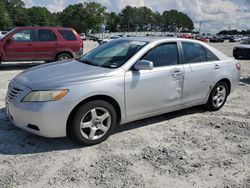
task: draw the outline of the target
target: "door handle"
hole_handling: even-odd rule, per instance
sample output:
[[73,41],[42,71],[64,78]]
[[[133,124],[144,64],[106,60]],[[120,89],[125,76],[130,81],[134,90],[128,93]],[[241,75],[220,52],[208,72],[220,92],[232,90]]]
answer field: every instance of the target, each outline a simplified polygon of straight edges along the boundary
[[183,72],[179,70],[176,70],[172,72],[172,76],[176,77],[182,75],[183,73]]
[[54,43],[55,46],[58,46],[60,44],[58,43]]
[[220,69],[220,65],[216,64],[214,65],[214,69]]
[[32,46],[32,44],[27,44],[27,46]]

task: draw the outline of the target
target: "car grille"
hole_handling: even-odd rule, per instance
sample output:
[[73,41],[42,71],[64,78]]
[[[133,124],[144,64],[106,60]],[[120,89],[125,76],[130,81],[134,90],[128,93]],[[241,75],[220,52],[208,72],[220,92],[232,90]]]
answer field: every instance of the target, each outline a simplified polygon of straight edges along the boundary
[[12,82],[12,83],[9,84],[7,95],[7,98],[9,101],[13,101],[24,91],[23,88],[20,87]]

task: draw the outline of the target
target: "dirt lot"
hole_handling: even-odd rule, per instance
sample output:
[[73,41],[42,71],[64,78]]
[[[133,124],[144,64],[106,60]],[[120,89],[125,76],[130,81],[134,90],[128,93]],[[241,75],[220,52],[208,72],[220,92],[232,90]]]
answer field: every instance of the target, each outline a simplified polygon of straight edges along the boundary
[[[117,127],[116,132],[104,143],[90,147],[81,147],[66,138],[54,139],[48,139],[29,134],[12,126],[5,115],[4,98],[9,80],[26,68],[34,64],[11,65],[7,63],[0,67],[0,114],[0,187],[118,187],[222,187],[231,187],[250,188],[250,61],[245,59],[242,63],[242,77],[237,90],[232,93],[223,109],[217,112],[208,112],[199,107],[192,108],[140,121]],[[231,57],[232,49],[235,44],[224,43],[213,45]],[[85,43],[85,47],[91,48],[97,44]]]

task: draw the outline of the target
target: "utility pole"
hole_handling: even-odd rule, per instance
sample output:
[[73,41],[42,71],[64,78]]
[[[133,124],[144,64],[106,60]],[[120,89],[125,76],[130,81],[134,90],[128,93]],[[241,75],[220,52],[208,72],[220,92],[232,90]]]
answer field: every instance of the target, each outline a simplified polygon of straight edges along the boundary
[[202,21],[200,21],[199,28],[199,34],[201,34],[201,31]]

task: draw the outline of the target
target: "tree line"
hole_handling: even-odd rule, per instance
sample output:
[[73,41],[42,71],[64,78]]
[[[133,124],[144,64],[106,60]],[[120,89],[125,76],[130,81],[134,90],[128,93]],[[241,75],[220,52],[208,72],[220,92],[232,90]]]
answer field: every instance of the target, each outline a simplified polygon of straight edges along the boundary
[[62,12],[57,13],[53,13],[44,7],[37,7],[25,8],[25,4],[20,0],[0,0],[0,30],[6,30],[14,27],[23,26],[55,26],[72,27],[78,32],[87,32],[91,30],[93,32],[99,32],[101,27],[105,27],[106,31],[114,32],[131,31],[160,31],[183,32],[189,32],[193,30],[194,26],[193,22],[187,14],[174,10],[165,11],[162,13],[152,11],[150,8],[144,7],[135,8],[137,7],[126,6],[120,13],[108,12],[106,8],[100,4],[95,2],[86,2],[67,6]]

